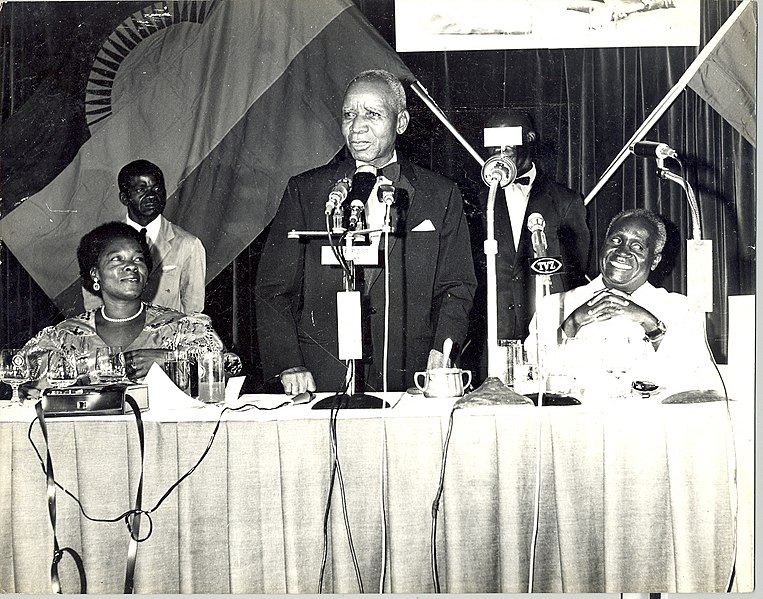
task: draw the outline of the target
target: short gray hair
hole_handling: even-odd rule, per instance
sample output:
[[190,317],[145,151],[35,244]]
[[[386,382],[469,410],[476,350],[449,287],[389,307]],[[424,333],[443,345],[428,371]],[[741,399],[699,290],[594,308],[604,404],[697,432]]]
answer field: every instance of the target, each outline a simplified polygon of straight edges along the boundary
[[646,209],[638,208],[623,211],[613,217],[608,226],[604,237],[608,238],[613,227],[618,221],[631,217],[640,218],[648,222],[655,230],[657,234],[654,251],[659,254],[664,248],[667,238],[666,226],[662,218],[654,212]]
[[360,73],[353,78],[347,86],[345,94],[354,83],[361,81],[382,82],[389,88],[393,99],[394,107],[398,114],[406,109],[406,96],[404,88],[399,78],[390,72],[380,69],[370,69]]

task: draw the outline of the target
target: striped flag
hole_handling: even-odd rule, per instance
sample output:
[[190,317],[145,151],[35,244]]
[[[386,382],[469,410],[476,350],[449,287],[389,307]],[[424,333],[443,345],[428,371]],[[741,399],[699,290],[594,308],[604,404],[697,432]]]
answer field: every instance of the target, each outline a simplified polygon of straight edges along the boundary
[[123,164],[142,157],[163,168],[169,196],[165,216],[201,238],[207,249],[208,282],[227,266],[265,227],[274,214],[289,176],[329,161],[343,145],[339,124],[342,96],[347,83],[360,70],[382,67],[411,82],[415,78],[350,0],[209,0],[205,1],[154,2],[128,16],[91,45],[94,50],[84,77],[72,67],[72,81],[50,80],[3,124],[0,136],[4,216],[0,222],[0,234],[14,255],[61,310],[71,313],[79,290],[76,248],[80,237],[98,223],[123,218],[124,208],[118,199],[116,175]]
[[756,142],[756,55],[757,35],[756,2],[748,2],[736,20],[700,67],[687,85],[692,89],[754,146]]

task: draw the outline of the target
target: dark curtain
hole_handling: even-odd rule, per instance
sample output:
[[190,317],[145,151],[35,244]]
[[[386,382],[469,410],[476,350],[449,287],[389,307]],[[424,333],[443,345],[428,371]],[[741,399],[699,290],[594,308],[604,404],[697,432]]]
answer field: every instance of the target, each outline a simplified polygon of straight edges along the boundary
[[[560,181],[585,195],[624,144],[690,65],[698,51],[693,47],[526,50],[401,53],[402,58],[472,146],[484,156],[481,139],[486,112],[501,106],[524,108],[533,113],[541,141],[539,163]],[[701,209],[703,238],[713,241],[714,267],[714,309],[708,318],[708,337],[717,359],[725,362],[727,337],[727,296],[755,293],[755,149],[691,90],[685,90],[646,137],[677,149]],[[668,218],[672,234],[662,267],[655,273],[656,281],[672,291],[685,292],[686,237],[690,230],[690,215],[683,191],[676,185],[658,178],[654,161],[630,156],[588,207],[594,248],[589,274],[596,275],[596,252],[610,218],[625,207],[648,207]],[[207,287],[207,311],[226,343],[243,357],[255,389],[259,382],[259,360],[254,325],[254,277],[267,230]],[[0,13],[3,52],[2,115],[4,119],[29,95],[37,76],[53,61],[59,36],[42,16],[56,2],[40,2],[41,18],[32,23],[14,22],[8,4]],[[408,93],[413,122],[401,140],[401,150],[415,161],[457,180],[464,194],[468,216],[476,232],[476,195],[482,185],[477,164],[413,93]],[[61,316],[3,245],[0,303],[5,309],[0,336],[3,345],[17,344]],[[394,46],[394,0],[354,0],[373,25]],[[702,26],[700,46],[704,46],[740,2],[729,0],[701,0]],[[477,260],[482,252],[482,239],[474,235],[473,244]]]

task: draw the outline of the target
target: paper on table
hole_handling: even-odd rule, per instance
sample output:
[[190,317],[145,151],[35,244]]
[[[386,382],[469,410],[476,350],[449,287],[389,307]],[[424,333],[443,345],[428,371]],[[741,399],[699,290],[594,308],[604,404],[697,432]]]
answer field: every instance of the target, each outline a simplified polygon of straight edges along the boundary
[[182,409],[192,407],[204,407],[206,404],[187,395],[177,387],[158,364],[154,363],[151,367],[143,382],[148,386],[149,400],[149,410],[171,410]]
[[235,402],[238,398],[246,376],[239,376],[237,377],[230,377],[226,384],[225,393],[225,403],[227,404]]

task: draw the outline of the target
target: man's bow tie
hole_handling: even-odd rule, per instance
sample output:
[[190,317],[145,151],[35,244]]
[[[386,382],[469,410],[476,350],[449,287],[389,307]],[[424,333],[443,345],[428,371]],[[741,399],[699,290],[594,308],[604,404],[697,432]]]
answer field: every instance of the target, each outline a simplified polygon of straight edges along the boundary
[[385,166],[382,168],[378,169],[377,174],[379,176],[383,176],[393,182],[399,181],[400,175],[400,165],[398,162],[394,162]]
[[528,176],[522,176],[524,177],[519,177],[515,179],[514,179],[513,183],[515,184],[527,186],[530,184],[530,177]]

